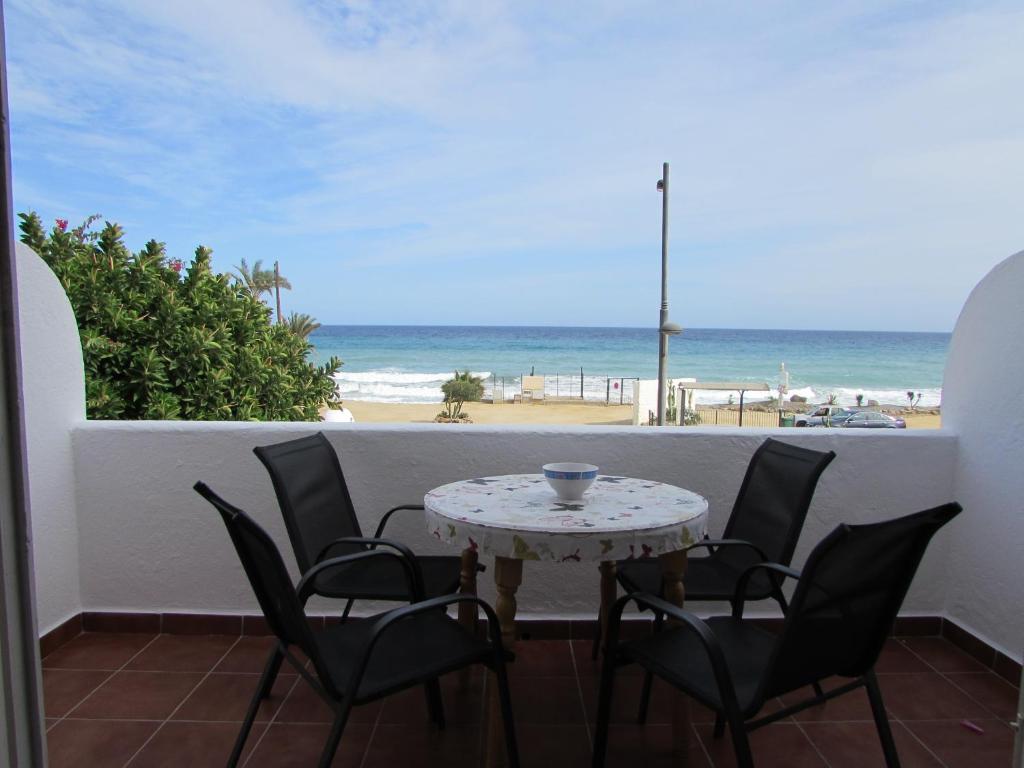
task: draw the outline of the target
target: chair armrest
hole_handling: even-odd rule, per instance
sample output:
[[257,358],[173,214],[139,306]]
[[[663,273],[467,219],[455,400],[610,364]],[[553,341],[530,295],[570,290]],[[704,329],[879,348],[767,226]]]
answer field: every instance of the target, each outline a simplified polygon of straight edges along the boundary
[[[746,587],[753,572],[762,569],[798,580],[801,578],[801,573],[792,568],[775,563],[763,562],[751,566],[742,572],[737,581],[732,601],[734,618],[742,618],[744,604],[746,597]],[[779,581],[770,575],[774,591],[781,593],[781,586]]]
[[412,504],[408,505],[400,505],[389,510],[382,518],[378,526],[374,535],[376,538],[380,538],[389,519],[395,512],[402,511],[422,511],[426,508],[421,504]]
[[721,695],[725,711],[737,711],[738,707],[735,690],[725,657],[718,639],[705,622],[696,615],[650,593],[635,593],[619,598],[612,606],[609,616],[606,658],[606,667],[601,676],[611,674],[614,665],[618,647],[618,637],[622,614],[627,604],[631,601],[665,615],[677,621],[680,629],[694,633],[707,655]]
[[422,590],[421,581],[417,581],[418,571],[418,564],[401,555],[393,552],[381,550],[368,550],[321,561],[308,570],[302,577],[296,589],[299,600],[304,605],[315,591],[315,579],[324,571],[337,567],[372,558],[389,558],[398,561],[403,569],[407,583],[413,596],[413,600],[422,599]]
[[739,539],[704,539],[687,547],[687,551],[698,548],[707,548],[711,550],[713,555],[715,547],[731,547],[742,546],[754,550],[761,562],[769,560],[769,559],[760,548],[748,541]]
[[471,602],[482,608],[487,618],[490,641],[496,655],[504,661],[506,654],[503,644],[500,624],[493,608],[485,601],[474,595],[456,593],[433,598],[389,611],[377,620],[371,630],[370,639],[365,648],[358,663],[353,669],[349,690],[356,691],[377,642],[384,633],[401,621],[415,615],[441,609],[453,604]]
[[415,602],[423,598],[424,582],[420,564],[412,550],[402,543],[392,539],[373,537],[342,537],[333,541],[323,548],[317,558],[318,563],[330,549],[339,544],[359,544],[368,546],[371,551],[380,546],[390,547],[396,551],[411,564],[415,578],[415,582],[418,587],[418,592],[411,602]]

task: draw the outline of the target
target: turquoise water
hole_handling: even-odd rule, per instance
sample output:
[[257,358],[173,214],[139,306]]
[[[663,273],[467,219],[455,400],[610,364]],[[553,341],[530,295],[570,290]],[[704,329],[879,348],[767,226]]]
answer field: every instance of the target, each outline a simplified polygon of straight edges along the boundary
[[[310,336],[317,362],[335,354],[345,362],[337,382],[344,399],[392,402],[440,402],[440,385],[454,369],[471,370],[491,382],[504,378],[506,391],[518,391],[519,377],[532,371],[549,376],[548,387],[553,394],[557,374],[559,394],[579,394],[581,367],[585,397],[603,400],[609,388],[608,379],[656,379],[658,361],[658,335],[654,329],[614,328],[405,326],[323,326]],[[842,402],[853,402],[855,393],[885,403],[905,403],[908,389],[922,394],[920,405],[938,404],[950,333],[689,329],[670,340],[669,375],[673,378],[689,377],[704,381],[747,381],[778,386],[780,362],[789,370],[789,391],[816,401],[834,392]],[[708,402],[725,399],[726,394],[698,393],[698,399]],[[625,392],[631,392],[631,383],[622,381]]]

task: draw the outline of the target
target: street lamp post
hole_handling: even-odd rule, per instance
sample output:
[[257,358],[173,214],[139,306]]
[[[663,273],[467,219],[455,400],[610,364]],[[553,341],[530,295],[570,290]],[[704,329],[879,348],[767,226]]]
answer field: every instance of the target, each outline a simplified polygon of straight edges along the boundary
[[661,276],[661,304],[659,322],[659,357],[657,426],[664,426],[667,407],[668,388],[667,383],[668,337],[681,333],[682,327],[668,320],[668,217],[669,183],[669,165],[666,161],[663,165],[663,178],[657,182],[657,189],[662,192],[662,228],[661,249],[662,253]]

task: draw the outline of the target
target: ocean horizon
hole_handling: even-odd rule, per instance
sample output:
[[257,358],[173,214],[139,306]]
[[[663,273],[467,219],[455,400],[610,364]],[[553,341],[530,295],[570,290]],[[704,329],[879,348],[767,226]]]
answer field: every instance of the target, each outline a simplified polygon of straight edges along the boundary
[[[320,364],[334,354],[345,362],[336,378],[341,399],[402,403],[441,402],[441,385],[456,370],[469,370],[485,380],[485,398],[490,396],[492,387],[503,387],[506,398],[519,391],[522,375],[547,375],[549,394],[579,396],[581,387],[586,400],[601,400],[620,391],[628,400],[634,380],[657,378],[658,332],[652,328],[528,326],[441,326],[324,325],[310,335],[311,359]],[[882,403],[907,404],[907,390],[921,394],[920,407],[938,406],[950,332],[832,331],[691,328],[670,340],[669,378],[768,384],[775,391],[782,362],[789,373],[789,395],[798,394],[815,403],[835,394],[841,403],[853,403],[857,394]],[[725,402],[729,393],[697,391],[696,403]],[[769,397],[769,393],[747,393],[748,402]]]

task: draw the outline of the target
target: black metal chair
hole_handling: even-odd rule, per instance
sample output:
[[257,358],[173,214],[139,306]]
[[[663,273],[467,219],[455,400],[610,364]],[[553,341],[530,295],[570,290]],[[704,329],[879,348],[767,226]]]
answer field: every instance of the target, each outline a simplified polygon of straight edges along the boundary
[[[382,538],[386,524],[397,511],[423,511],[423,505],[402,505],[391,509],[385,514],[372,538],[363,535],[337,454],[323,433],[253,449],[269,472],[297,561],[303,574],[327,557],[363,551],[384,546],[416,560],[422,573],[424,596],[429,597],[454,593],[459,588],[461,563],[459,556],[415,556],[407,546],[395,540]],[[342,617],[347,617],[356,599],[405,601],[409,599],[403,572],[392,562],[381,559],[338,567],[317,577],[314,587],[315,594],[337,598],[349,598]]]
[[[451,595],[422,600],[422,582],[416,560],[388,550],[361,551],[322,561],[305,573],[297,587],[293,586],[280,552],[268,534],[245,513],[222,499],[201,481],[193,488],[216,508],[223,519],[267,621],[278,642],[270,654],[228,762],[229,768],[237,765],[260,704],[270,692],[283,661],[287,660],[336,714],[319,762],[321,768],[331,765],[352,707],[422,684],[426,686],[430,711],[439,728],[445,727],[438,676],[479,662],[495,672],[504,724],[509,765],[518,767],[518,754],[505,663],[509,655],[503,648],[499,623],[493,609],[481,599],[468,595]],[[389,562],[406,575],[406,588],[417,602],[375,616],[336,623],[321,630],[313,630],[305,617],[304,605],[314,591],[313,584],[322,573],[377,561]],[[446,606],[471,601],[486,613],[490,642],[477,638],[446,615]],[[296,647],[311,661],[311,669],[291,651]]]
[[[728,723],[739,768],[753,768],[747,732],[862,686],[866,687],[887,767],[898,768],[899,761],[873,668],[924,553],[934,533],[962,510],[959,504],[950,504],[881,523],[839,526],[813,549],[801,574],[780,564],[764,563],[751,566],[741,575],[733,599],[733,615],[704,620],[651,594],[632,594],[617,600],[610,615],[608,646],[601,682],[593,762],[594,768],[604,766],[611,698],[617,666],[636,662],[713,710]],[[780,635],[772,633],[742,617],[745,591],[756,573],[769,575],[775,581],[787,576],[798,580]],[[622,611],[630,601],[666,613],[673,625],[644,639],[620,645],[618,639]],[[838,688],[753,720],[766,701],[834,675],[855,679]]]
[[[836,454],[832,451],[821,452],[795,446],[769,438],[755,452],[750,461],[722,538],[702,540],[690,549],[705,548],[710,551],[709,557],[689,559],[685,581],[686,602],[731,600],[739,577],[751,565],[762,562],[773,562],[789,566],[819,479]],[[662,595],[661,567],[656,559],[618,561],[616,577],[627,593],[644,592]],[[776,599],[785,612],[786,602],[781,590],[762,574],[758,574],[751,580],[745,600]],[[638,720],[645,722],[652,677],[647,674],[642,692]],[[663,613],[655,609],[655,631],[661,628]],[[596,659],[598,642],[593,652]]]

